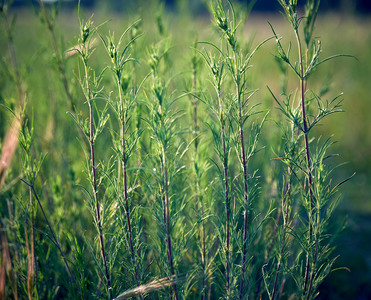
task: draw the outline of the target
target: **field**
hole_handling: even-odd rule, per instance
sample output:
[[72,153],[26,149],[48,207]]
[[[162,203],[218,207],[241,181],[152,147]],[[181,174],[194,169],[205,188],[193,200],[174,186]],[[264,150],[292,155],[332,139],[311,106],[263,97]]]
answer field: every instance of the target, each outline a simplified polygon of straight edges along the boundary
[[371,78],[371,18],[363,16],[316,12],[316,1],[307,1],[314,9],[305,11],[281,0],[287,15],[249,13],[242,4],[214,1],[209,14],[194,16],[183,7],[182,12],[170,10],[158,1],[149,1],[146,6],[121,13],[109,11],[98,6],[92,11],[48,4],[12,9],[1,3],[0,64],[0,250],[0,299],[128,299],[335,299],[366,299],[371,297],[371,222],[371,155],[371,123],[368,118],[370,107],[368,85]]

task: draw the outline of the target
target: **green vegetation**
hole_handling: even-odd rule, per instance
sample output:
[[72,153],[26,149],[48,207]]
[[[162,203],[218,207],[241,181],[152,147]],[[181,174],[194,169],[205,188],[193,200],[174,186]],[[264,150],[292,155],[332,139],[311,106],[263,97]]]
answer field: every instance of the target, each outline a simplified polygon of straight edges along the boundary
[[[370,138],[364,121],[368,106],[365,86],[370,58],[359,49],[369,49],[371,36],[357,20],[350,18],[341,23],[337,16],[322,17],[318,10],[319,0],[308,0],[301,10],[295,1],[279,0],[284,16],[249,16],[250,8],[228,1],[214,0],[209,3],[210,18],[194,18],[188,14],[172,15],[160,2],[153,0],[145,8],[124,16],[93,15],[77,7],[74,17],[59,4],[47,4],[41,1],[31,10],[13,11],[6,0],[1,4],[2,31],[0,37],[1,62],[0,69],[0,147],[1,151],[0,180],[0,298],[19,299],[87,298],[128,299],[295,299],[330,298],[329,289],[337,288],[332,297],[356,295],[343,267],[359,267],[363,261],[350,262],[337,255],[348,250],[335,248],[338,235],[344,241],[344,211],[356,217],[355,212],[369,210],[371,206],[360,203],[358,195],[369,196],[362,182],[368,175]],[[345,199],[341,204],[338,189],[344,191]],[[349,284],[349,289],[338,287],[339,283]],[[362,40],[351,32],[361,32]],[[355,170],[360,173],[350,181]],[[361,64],[347,54],[355,55]]]

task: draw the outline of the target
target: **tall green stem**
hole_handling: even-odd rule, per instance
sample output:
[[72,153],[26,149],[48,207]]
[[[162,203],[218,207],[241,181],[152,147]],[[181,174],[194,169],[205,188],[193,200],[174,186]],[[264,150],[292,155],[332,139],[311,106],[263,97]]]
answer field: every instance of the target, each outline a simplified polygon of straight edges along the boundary
[[67,260],[61,246],[51,225],[47,217],[38,195],[36,191],[33,183],[29,183],[22,179],[21,179],[30,189],[36,200],[41,210],[48,227],[51,234],[51,238],[54,243],[57,247],[61,255],[67,270],[71,278],[76,285],[81,295],[81,290],[77,283],[75,276],[72,273]]
[[222,110],[221,95],[221,87],[219,81],[218,86],[218,100],[220,120],[221,130],[220,134],[221,138],[223,155],[223,163],[224,185],[225,208],[226,218],[226,260],[225,264],[226,268],[226,284],[227,300],[230,296],[230,203],[229,194],[228,171],[228,155],[226,147],[225,121],[225,117]]
[[244,280],[246,268],[247,244],[248,221],[249,213],[248,184],[247,165],[247,161],[245,147],[243,122],[243,118],[241,98],[241,93],[239,85],[239,81],[236,82],[239,110],[239,127],[241,150],[242,165],[243,169],[244,189],[244,207],[243,214],[244,218],[243,233],[243,241],[242,264],[242,269],[240,283],[240,293],[239,298],[242,299],[243,297]]
[[136,262],[135,252],[133,244],[132,233],[130,214],[130,210],[128,197],[127,176],[127,165],[126,148],[125,130],[126,126],[125,107],[122,92],[121,84],[120,80],[117,80],[119,94],[121,110],[122,115],[121,124],[121,136],[122,158],[122,167],[123,175],[122,173],[123,181],[124,196],[126,215],[126,219],[128,231],[127,233],[128,235],[130,250],[131,254],[131,258],[134,275],[137,286],[141,285],[140,284],[138,277]]
[[102,258],[106,276],[107,280],[107,286],[109,293],[111,299],[113,299],[113,294],[110,277],[107,264],[104,243],[102,224],[100,212],[100,204],[98,194],[97,178],[97,174],[95,160],[95,151],[94,124],[94,111],[92,95],[89,80],[88,67],[86,58],[83,59],[85,71],[86,88],[88,93],[89,117],[89,137],[90,153],[92,173],[93,179],[93,183],[95,206],[99,237],[101,249]]
[[228,159],[226,151],[225,138],[225,126],[226,125],[222,124],[221,133],[222,144],[224,160],[223,159],[224,171],[224,185],[225,199],[226,221],[226,281],[227,299],[229,299],[230,293],[230,201],[229,196],[228,173]]
[[[166,155],[164,147],[162,149],[162,160],[163,182],[164,180],[163,187],[163,213],[164,223],[166,230],[167,257],[170,268],[171,275],[175,275],[174,265],[173,260],[171,240],[170,227],[170,205],[169,192],[168,173],[167,166]],[[178,300],[177,286],[174,280],[172,284],[175,299]]]
[[[308,133],[308,129],[307,122],[305,101],[306,83],[306,78],[305,74],[301,42],[298,31],[296,29],[295,33],[297,41],[299,54],[300,74],[300,86],[301,106],[302,118],[304,139],[305,143],[305,150],[307,167],[308,171],[307,176],[307,182],[310,198],[309,226],[309,232],[308,251],[306,259],[305,275],[304,282],[303,295],[307,292],[308,281],[310,274],[310,251],[313,238],[313,231],[312,214],[314,206],[313,202],[312,179],[311,163]],[[310,293],[308,290],[308,297]]]
[[[201,300],[204,300],[206,296],[206,247],[205,226],[203,222],[201,224],[201,257],[202,279],[202,287]],[[199,140],[198,135],[198,129],[197,98],[193,96],[193,129],[195,137],[194,146],[194,162],[195,166],[197,165],[198,149]],[[199,205],[201,217],[202,217],[204,213],[204,209],[202,201],[200,198],[200,182],[196,167],[195,174],[194,186],[195,190],[195,202]],[[192,82],[193,92],[195,93],[197,88],[196,79],[197,71],[195,62],[193,68],[192,78]]]
[[282,260],[284,255],[285,246],[286,242],[287,234],[286,232],[289,225],[289,220],[288,222],[289,214],[290,203],[291,193],[291,181],[290,183],[291,172],[290,168],[288,168],[288,172],[286,185],[285,188],[286,190],[284,195],[283,198],[285,201],[286,206],[284,208],[282,202],[282,209],[284,209],[285,209],[285,213],[283,219],[283,236],[281,246],[280,253],[277,264],[277,267],[272,295],[271,299],[274,300],[276,296],[277,290],[277,286],[280,272],[282,264]]

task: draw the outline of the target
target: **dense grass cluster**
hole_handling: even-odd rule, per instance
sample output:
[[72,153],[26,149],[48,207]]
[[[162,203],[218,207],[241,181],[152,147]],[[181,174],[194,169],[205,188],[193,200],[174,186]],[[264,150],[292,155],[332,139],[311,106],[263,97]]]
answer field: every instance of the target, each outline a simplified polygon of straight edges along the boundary
[[[41,0],[34,8],[45,33],[38,38],[49,45],[38,51],[27,65],[20,64],[14,42],[16,27],[7,1],[1,3],[4,42],[8,50],[2,63],[0,92],[3,108],[1,130],[0,200],[1,242],[0,296],[13,299],[94,298],[125,299],[132,297],[158,299],[314,299],[320,285],[333,268],[334,259],[332,242],[334,231],[329,224],[339,198],[337,190],[347,179],[332,181],[331,138],[321,137],[315,130],[325,117],[341,111],[342,94],[331,96],[327,82],[318,87],[318,81],[311,81],[319,66],[338,55],[323,58],[321,41],[313,35],[320,1],[310,0],[299,10],[296,1],[279,0],[292,33],[288,38],[280,36],[280,29],[270,24],[270,37],[260,40],[247,39],[244,25],[250,9],[227,1],[215,0],[209,4],[213,24],[197,32],[197,26],[176,31],[170,29],[163,5],[153,0],[148,11],[121,31],[111,31],[111,21],[98,24],[78,9],[79,33],[68,42],[61,38],[57,21],[59,5],[48,6]],[[255,86],[256,71],[261,73],[259,63],[254,63],[255,55],[268,44],[275,44],[275,56],[265,56],[265,62],[280,69],[280,78]],[[268,89],[274,108],[268,110],[260,96],[260,88]],[[193,21],[184,14],[184,25]]]

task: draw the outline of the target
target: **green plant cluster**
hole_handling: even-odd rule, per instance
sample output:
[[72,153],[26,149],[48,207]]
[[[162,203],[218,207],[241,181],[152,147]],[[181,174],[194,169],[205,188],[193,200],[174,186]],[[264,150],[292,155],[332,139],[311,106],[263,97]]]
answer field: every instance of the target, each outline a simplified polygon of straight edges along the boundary
[[[322,43],[313,35],[319,6],[319,0],[307,0],[303,13],[297,9],[297,1],[278,0],[295,37],[292,41],[279,36],[280,29],[270,24],[271,37],[257,43],[245,38],[244,23],[250,11],[229,1],[215,0],[208,3],[213,22],[210,34],[196,33],[197,27],[174,37],[162,4],[152,0],[149,10],[116,36],[109,21],[96,26],[93,16],[87,19],[78,6],[79,35],[66,44],[58,28],[59,5],[48,5],[40,0],[34,8],[46,46],[37,52],[29,67],[20,64],[14,41],[17,28],[7,1],[1,3],[4,41],[7,51],[1,66],[0,96],[4,110],[2,116],[10,126],[2,125],[0,184],[0,249],[0,298],[17,299],[130,299],[312,299],[317,296],[319,286],[333,269],[335,258],[330,223],[339,198],[338,188],[350,178],[337,182],[332,181],[331,138],[322,138],[314,131],[324,118],[341,110],[341,94],[328,101],[323,88],[318,93],[311,84],[311,77],[322,63],[342,55],[322,58]],[[282,82],[265,82],[275,106],[273,113],[265,109],[253,78],[260,65],[253,65],[255,55],[268,44],[275,44],[275,57],[266,57],[280,67]],[[152,21],[149,29],[144,25],[146,17]],[[184,41],[179,49],[176,45],[178,40]]]

